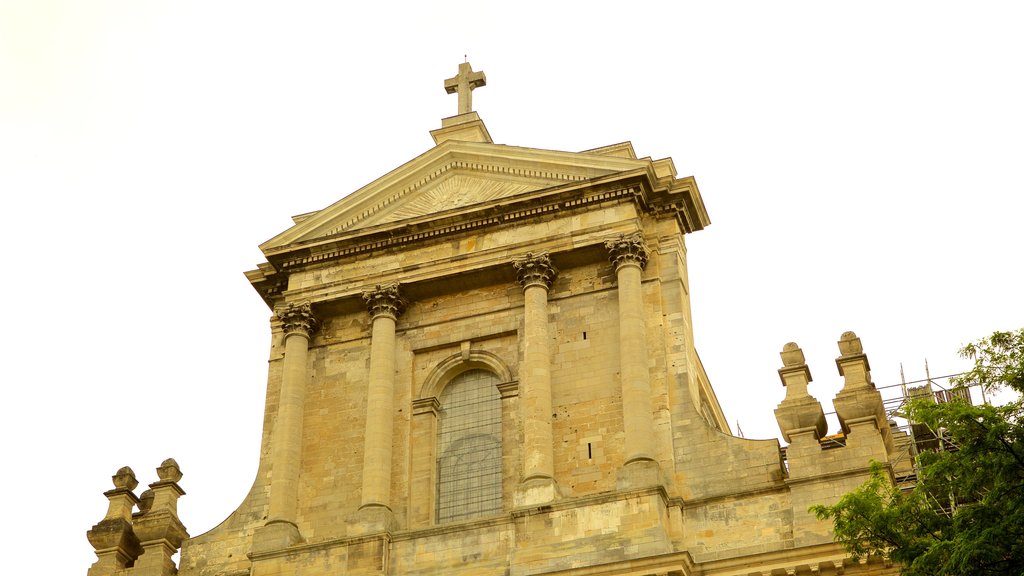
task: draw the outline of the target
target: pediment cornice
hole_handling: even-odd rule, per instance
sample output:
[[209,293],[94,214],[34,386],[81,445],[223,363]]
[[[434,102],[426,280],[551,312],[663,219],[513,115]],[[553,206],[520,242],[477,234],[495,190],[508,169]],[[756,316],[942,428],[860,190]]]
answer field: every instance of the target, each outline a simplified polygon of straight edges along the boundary
[[650,161],[633,158],[628,144],[613,146],[620,153],[610,154],[603,150],[578,153],[543,150],[474,142],[446,141],[326,208],[297,218],[295,225],[260,246],[264,253],[273,253],[286,246],[376,225],[423,215],[435,210],[481,203],[550,187],[582,182],[606,175],[645,167]]
[[501,197],[467,207],[450,209],[419,217],[390,222],[291,245],[267,256],[277,270],[285,271],[306,265],[357,255],[362,253],[460,234],[475,230],[537,218],[556,211],[560,214],[591,208],[596,204],[626,200],[631,201],[644,194],[643,174],[634,174],[628,178],[617,178],[608,182],[571,185],[549,188],[518,196],[512,201]]

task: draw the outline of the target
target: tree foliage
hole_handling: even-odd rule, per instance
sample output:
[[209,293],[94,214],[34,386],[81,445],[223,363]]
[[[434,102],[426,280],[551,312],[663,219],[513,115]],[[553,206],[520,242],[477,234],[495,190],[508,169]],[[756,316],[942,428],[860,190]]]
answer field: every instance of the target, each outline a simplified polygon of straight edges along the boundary
[[856,558],[881,555],[899,563],[905,576],[948,575],[1024,575],[1024,402],[1024,329],[1011,332],[999,332],[963,348],[960,355],[974,361],[973,369],[954,379],[954,385],[961,387],[980,383],[989,393],[1001,388],[1015,390],[1018,399],[999,406],[972,404],[962,401],[939,404],[924,399],[910,402],[909,417],[942,434],[942,450],[920,452],[918,459],[918,480],[912,490],[903,491],[893,484],[888,466],[873,462],[870,480],[832,505],[811,507],[820,519],[833,519],[835,537]]

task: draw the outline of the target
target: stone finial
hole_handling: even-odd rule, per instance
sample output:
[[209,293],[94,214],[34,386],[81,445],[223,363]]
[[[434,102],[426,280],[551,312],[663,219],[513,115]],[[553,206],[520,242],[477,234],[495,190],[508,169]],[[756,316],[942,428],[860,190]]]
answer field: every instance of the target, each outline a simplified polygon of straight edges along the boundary
[[837,369],[844,379],[844,385],[833,401],[837,417],[844,432],[849,435],[854,428],[861,430],[875,430],[884,443],[886,453],[893,452],[893,441],[882,398],[871,380],[869,363],[860,340],[853,331],[843,332],[838,344],[841,355],[836,360]]
[[129,566],[138,558],[141,552],[140,542],[134,531],[132,520],[132,511],[139,500],[132,491],[139,483],[130,467],[126,466],[119,469],[112,477],[114,488],[103,493],[108,500],[108,509],[104,518],[86,532],[87,539],[96,551],[97,560],[88,574],[112,574]]
[[177,462],[171,457],[162,462],[160,466],[156,468],[159,480],[148,485],[153,494],[153,501],[151,505],[151,511],[170,510],[176,514],[176,504],[179,497],[186,494],[177,483],[183,475]]
[[812,379],[810,371],[805,362],[804,354],[796,343],[790,342],[785,345],[780,353],[784,365],[778,372],[782,383],[786,388],[786,396],[774,412],[784,439],[792,443],[791,435],[812,432],[816,441],[827,433],[827,425],[822,407],[816,399],[809,395],[807,388]]
[[139,483],[132,469],[128,466],[124,466],[117,470],[115,474],[111,478],[116,489],[126,489],[130,491],[135,489]]
[[177,499],[185,493],[176,482],[182,477],[179,466],[173,458],[167,458],[156,470],[160,479],[149,485],[152,500],[144,506],[140,503],[140,513],[134,517],[134,529],[143,551],[136,561],[134,567],[135,573],[156,576],[172,576],[179,573],[172,557],[178,552],[183,540],[188,538],[188,533],[177,514]]
[[783,349],[780,353],[784,367],[791,367],[801,365],[805,363],[805,358],[803,353],[799,346],[794,342],[790,342],[784,345]]
[[374,289],[366,291],[361,295],[366,303],[368,311],[372,319],[382,314],[397,319],[403,313],[407,303],[401,295],[399,289],[401,285],[397,282],[383,285],[376,285]]
[[169,481],[176,482],[180,481],[183,475],[177,462],[172,458],[168,458],[162,462],[160,466],[156,469],[159,478],[163,481]]
[[304,302],[302,303],[291,303],[285,308],[276,313],[277,318],[282,322],[285,334],[298,333],[307,336],[311,336],[318,326],[319,322],[312,313],[310,302]]
[[784,367],[778,370],[783,386],[787,387],[786,400],[808,396],[807,387],[808,383],[812,381],[812,377],[808,367],[805,362],[805,357],[800,347],[794,342],[785,344],[780,354]]
[[840,351],[840,357],[835,360],[840,374],[844,377],[844,390],[851,390],[861,388],[869,388],[874,389],[874,385],[871,381],[870,368],[867,357],[864,353],[860,338],[853,331],[847,331],[842,334],[840,339],[837,343]]
[[852,331],[847,331],[842,334],[838,344],[842,356],[851,356],[863,353],[863,348],[859,337]]
[[540,285],[547,289],[551,286],[558,273],[557,268],[553,265],[547,252],[528,252],[525,256],[513,259],[513,265],[517,271],[518,281],[524,289],[531,285]]
[[609,251],[609,259],[613,264],[617,270],[622,266],[628,264],[636,264],[642,269],[645,267],[649,256],[649,250],[644,242],[641,234],[638,232],[628,235],[620,234],[618,238],[607,240],[604,247]]

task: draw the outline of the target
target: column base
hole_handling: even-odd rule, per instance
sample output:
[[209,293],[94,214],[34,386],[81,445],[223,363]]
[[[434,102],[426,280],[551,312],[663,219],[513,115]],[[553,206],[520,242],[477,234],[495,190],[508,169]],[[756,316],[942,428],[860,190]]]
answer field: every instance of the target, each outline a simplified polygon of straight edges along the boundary
[[302,538],[297,527],[289,521],[273,520],[255,530],[253,536],[252,552],[257,554],[284,549],[303,542]]
[[549,477],[534,477],[522,482],[516,489],[513,498],[513,504],[515,508],[531,507],[549,504],[562,497],[558,486],[554,479]]
[[666,479],[658,462],[652,459],[636,459],[626,463],[617,473],[616,488],[619,490],[645,488],[653,486],[667,486]]
[[346,536],[358,536],[377,533],[392,532],[397,529],[397,524],[393,513],[388,507],[376,504],[370,504],[362,507],[355,513],[346,518]]

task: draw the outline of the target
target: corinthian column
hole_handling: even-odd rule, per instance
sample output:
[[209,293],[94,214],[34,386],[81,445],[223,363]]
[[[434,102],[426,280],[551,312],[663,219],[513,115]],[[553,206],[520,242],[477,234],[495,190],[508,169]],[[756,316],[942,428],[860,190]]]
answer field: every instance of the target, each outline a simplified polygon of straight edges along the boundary
[[515,506],[536,505],[552,501],[559,495],[553,474],[553,441],[551,417],[552,411],[550,360],[551,356],[547,314],[548,289],[558,273],[546,252],[536,253],[527,253],[525,257],[513,260],[524,295],[523,365],[520,371],[520,403],[524,434],[523,457],[523,480],[515,495]]
[[273,549],[288,546],[301,540],[296,526],[299,470],[300,466],[304,403],[307,380],[307,356],[309,341],[318,324],[309,303],[292,304],[277,313],[277,317],[282,323],[285,336],[285,349],[278,407],[270,444],[271,476],[268,519],[264,530],[254,543],[256,548]]
[[642,272],[648,260],[649,252],[639,232],[609,240],[605,244],[616,271],[618,288],[620,376],[623,410],[623,422],[625,437],[625,455],[624,468],[619,472],[618,486],[624,488],[656,483],[660,475],[654,456],[655,449],[650,377],[648,367],[649,358],[646,341],[644,309],[641,281]]
[[395,336],[397,319],[404,310],[405,302],[400,296],[398,283],[379,286],[373,290],[363,293],[372,322],[366,425],[364,439],[364,452],[360,515],[365,530],[370,531],[389,529],[392,521],[390,496],[393,429],[396,344]]

